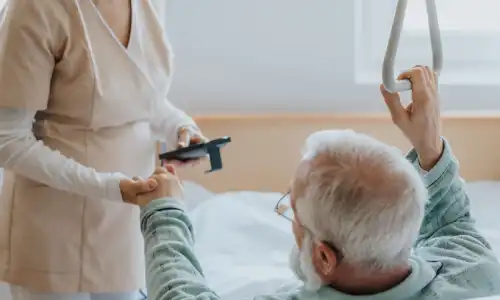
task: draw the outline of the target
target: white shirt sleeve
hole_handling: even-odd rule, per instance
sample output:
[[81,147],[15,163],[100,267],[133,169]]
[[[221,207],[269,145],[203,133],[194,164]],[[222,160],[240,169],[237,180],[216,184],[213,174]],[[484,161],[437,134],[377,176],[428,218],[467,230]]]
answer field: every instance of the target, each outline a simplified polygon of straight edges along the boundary
[[155,114],[152,121],[152,131],[155,137],[162,142],[166,142],[168,147],[173,147],[177,144],[178,132],[179,128],[183,126],[196,126],[196,124],[192,118],[190,117],[183,111],[174,106],[168,99],[164,99],[164,101],[160,101],[155,111]]
[[41,141],[37,141],[32,131],[34,117],[37,112],[14,108],[0,108],[0,168],[6,169],[30,179],[47,185],[53,188],[95,199],[106,199],[118,201],[123,201],[118,182],[127,176],[120,173],[99,173],[94,169],[83,165],[49,148]]

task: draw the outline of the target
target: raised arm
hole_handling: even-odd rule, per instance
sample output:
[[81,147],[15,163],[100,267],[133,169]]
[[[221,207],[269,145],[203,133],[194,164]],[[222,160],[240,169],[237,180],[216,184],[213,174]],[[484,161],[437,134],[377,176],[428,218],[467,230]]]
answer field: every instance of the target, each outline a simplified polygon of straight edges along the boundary
[[[443,154],[438,162],[427,174],[423,175],[423,179],[429,191],[429,200],[425,209],[425,215],[415,247],[415,254],[428,261],[437,262],[441,265],[437,275],[442,277],[441,284],[442,289],[456,290],[462,299],[496,294],[500,293],[500,265],[497,258],[486,239],[476,229],[474,220],[471,215],[469,198],[464,188],[464,183],[459,176],[458,162],[453,155],[449,144],[445,142]],[[414,164],[418,164],[418,156],[413,150],[408,157]]]
[[119,182],[123,175],[116,173],[99,173],[95,170],[84,166],[45,146],[42,141],[36,141],[32,131],[32,124],[36,111],[47,109],[53,70],[56,63],[56,56],[63,48],[66,36],[64,27],[66,15],[59,13],[64,10],[65,1],[59,0],[44,1],[34,0],[8,0],[3,11],[0,29],[0,60],[2,64],[0,72],[0,167],[57,189],[100,199],[104,198],[122,201]]
[[407,157],[416,167],[422,169],[421,175],[428,189],[429,197],[425,210],[425,214],[418,239],[415,246],[415,254],[426,260],[437,263],[441,266],[436,272],[440,279],[435,281],[442,290],[455,291],[461,295],[455,298],[468,298],[499,293],[500,265],[486,240],[476,229],[470,211],[470,203],[462,181],[459,176],[458,163],[452,153],[450,145],[441,138],[441,124],[439,98],[437,90],[436,74],[427,67],[416,67],[402,74],[399,78],[410,80],[412,85],[412,101],[409,107],[402,107],[398,93],[392,94],[382,89],[382,93],[395,123],[411,142],[414,148]]
[[[429,200],[426,206],[425,215],[416,247],[432,247],[444,249],[451,249],[455,248],[463,250],[461,253],[472,258],[472,256],[489,256],[494,259],[493,253],[489,244],[481,234],[476,230],[474,220],[471,215],[469,198],[464,188],[464,182],[459,176],[459,170],[458,163],[452,152],[449,144],[444,140],[444,147],[442,156],[434,167],[428,173],[421,175],[428,189],[429,195]],[[419,169],[418,156],[416,151],[411,151],[407,158]]]

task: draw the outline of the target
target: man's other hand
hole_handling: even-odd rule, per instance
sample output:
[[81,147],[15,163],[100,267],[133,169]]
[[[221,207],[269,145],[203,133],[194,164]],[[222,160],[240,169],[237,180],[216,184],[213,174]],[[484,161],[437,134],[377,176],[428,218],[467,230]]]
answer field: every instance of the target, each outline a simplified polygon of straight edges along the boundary
[[410,70],[401,74],[397,80],[410,80],[412,87],[412,101],[408,106],[404,107],[401,102],[399,94],[387,92],[382,84],[381,91],[385,101],[390,111],[393,121],[410,141],[418,154],[421,167],[425,170],[430,170],[439,160],[443,150],[443,142],[441,139],[442,129],[440,114],[440,108],[439,97],[437,87],[437,76],[429,67],[417,66]]
[[153,191],[139,195],[137,197],[135,203],[140,206],[144,206],[148,204],[152,201],[156,199],[165,198],[169,198],[182,199],[184,195],[182,185],[177,175],[174,167],[170,165],[166,165],[165,168],[161,167],[158,167],[150,178],[157,183],[157,187]]

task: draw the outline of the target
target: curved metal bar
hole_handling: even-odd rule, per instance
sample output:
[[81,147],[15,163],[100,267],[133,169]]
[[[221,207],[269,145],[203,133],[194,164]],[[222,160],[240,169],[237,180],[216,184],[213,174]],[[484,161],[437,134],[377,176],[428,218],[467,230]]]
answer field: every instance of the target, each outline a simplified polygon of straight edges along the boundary
[[[397,52],[403,26],[408,0],[399,0],[397,4],[396,10],[385,55],[383,64],[382,73],[384,88],[390,92],[399,92],[411,90],[411,83],[407,80],[395,80],[394,68]],[[426,0],[430,40],[432,49],[433,59],[433,70],[439,75],[442,69],[443,63],[443,53],[436,7],[435,0]]]

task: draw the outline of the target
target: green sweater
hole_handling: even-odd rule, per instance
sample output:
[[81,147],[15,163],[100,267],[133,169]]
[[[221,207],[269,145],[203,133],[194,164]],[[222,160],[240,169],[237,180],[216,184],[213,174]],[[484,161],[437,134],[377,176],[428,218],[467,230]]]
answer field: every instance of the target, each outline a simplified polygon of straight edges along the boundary
[[[458,164],[452,153],[449,144],[445,143],[444,153],[434,168],[423,177],[429,192],[430,199],[426,206],[426,214],[410,262],[412,269],[411,275],[399,285],[383,293],[366,296],[353,296],[344,294],[329,287],[325,287],[314,293],[306,291],[297,286],[278,291],[272,295],[255,295],[256,300],[307,300],[312,299],[359,300],[368,299],[372,300],[439,299],[449,300],[474,298],[500,294],[500,265],[489,244],[477,231],[470,213],[469,199],[464,189],[464,184],[458,173]],[[186,214],[182,203],[172,199],[157,199],[142,209],[141,225],[145,240],[145,252],[147,264],[147,284],[149,300],[177,300],[198,299],[211,300],[220,299],[217,293],[209,288],[205,281],[202,269],[193,251],[194,238],[192,225]],[[418,168],[417,154],[412,149],[407,158]]]

